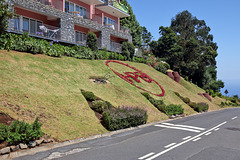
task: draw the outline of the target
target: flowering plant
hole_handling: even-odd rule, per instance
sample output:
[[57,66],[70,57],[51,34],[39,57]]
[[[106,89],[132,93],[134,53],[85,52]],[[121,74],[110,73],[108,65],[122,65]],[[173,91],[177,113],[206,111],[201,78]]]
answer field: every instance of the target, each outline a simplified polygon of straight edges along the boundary
[[[116,60],[107,60],[105,64],[117,75],[121,78],[129,83],[134,86],[142,90],[154,95],[159,96],[164,96],[165,94],[165,92],[161,85],[156,81],[154,80],[149,76],[145,73],[142,72],[134,67],[133,67],[129,65]],[[149,91],[141,87],[137,86],[134,82],[141,83],[140,79],[138,78],[140,78],[146,82],[149,83],[154,83],[158,85],[162,92],[161,94],[156,94]],[[112,69],[109,65],[110,62],[115,63],[117,63],[123,65],[132,69],[136,71],[137,72],[124,72],[124,74],[122,74]]]

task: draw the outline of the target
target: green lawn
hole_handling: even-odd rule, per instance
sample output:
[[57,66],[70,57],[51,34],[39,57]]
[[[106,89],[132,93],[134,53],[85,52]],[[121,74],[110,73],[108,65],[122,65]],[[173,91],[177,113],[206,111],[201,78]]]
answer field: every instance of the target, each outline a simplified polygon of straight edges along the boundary
[[[148,114],[148,122],[160,121],[168,118],[166,115],[160,112],[140,94],[141,90],[128,83],[117,76],[105,65],[105,61],[101,60],[81,60],[69,57],[55,58],[42,55],[34,55],[27,53],[0,50],[0,109],[16,119],[32,122],[38,116],[43,124],[43,131],[48,134],[61,140],[67,140],[82,137],[86,137],[97,134],[108,132],[100,123],[82,95],[80,89],[91,91],[97,96],[112,103],[115,106],[137,106],[146,110]],[[178,84],[165,75],[144,64],[129,62],[124,62],[146,73],[160,84],[165,90],[167,94],[163,97],[152,96],[157,99],[163,99],[166,104],[181,104],[185,110],[186,115],[197,113],[187,105],[182,102],[173,92],[179,92],[183,97],[188,97],[195,102],[205,102],[209,104],[211,110],[215,110],[221,108],[216,104],[220,104],[221,99],[214,99],[213,103],[209,102],[208,100],[197,95],[197,93],[203,93],[204,91],[196,86],[187,82],[182,79],[182,83]],[[114,77],[109,79],[110,84],[98,84],[92,83],[88,78],[92,76],[103,76],[109,72]],[[142,83],[138,85],[155,93],[162,93],[156,85],[147,83],[142,81]],[[119,72],[126,71],[134,71],[122,65],[111,63],[110,66]]]

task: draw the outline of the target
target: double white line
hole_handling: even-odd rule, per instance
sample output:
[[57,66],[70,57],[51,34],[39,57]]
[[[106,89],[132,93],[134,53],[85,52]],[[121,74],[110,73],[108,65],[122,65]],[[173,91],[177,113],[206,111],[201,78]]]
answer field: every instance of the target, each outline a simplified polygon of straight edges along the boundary
[[[152,160],[172,150],[176,148],[181,146],[182,145],[191,141],[196,141],[201,139],[201,135],[202,136],[214,130],[227,123],[227,121],[224,122],[214,127],[199,134],[193,137],[188,136],[182,140],[185,140],[177,144],[173,144],[168,148],[156,154],[153,152],[150,153],[146,155],[139,158],[137,159],[141,160],[145,159],[146,160]],[[188,126],[188,128],[190,127],[192,126]]]
[[187,131],[196,132],[198,133],[205,130],[205,128],[195,127],[196,126],[181,125],[177,125],[169,123],[162,123],[154,126],[160,127],[174,129],[183,130]]

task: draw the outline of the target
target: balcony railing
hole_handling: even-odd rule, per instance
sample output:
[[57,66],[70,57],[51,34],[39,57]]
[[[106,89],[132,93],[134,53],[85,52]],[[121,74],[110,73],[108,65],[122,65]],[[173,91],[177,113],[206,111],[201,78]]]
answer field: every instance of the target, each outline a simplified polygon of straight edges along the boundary
[[106,4],[110,5],[128,14],[128,10],[127,6],[124,5],[120,3],[115,0],[100,0],[102,1]]
[[14,25],[15,27],[11,29],[14,31],[20,33],[26,32],[30,34],[29,35],[37,37],[47,38],[48,39],[61,40],[61,32],[60,28],[53,26],[45,24],[41,24],[39,25],[29,26],[28,29],[23,29],[25,28],[18,26],[20,25]]
[[118,9],[126,13],[128,13],[128,8],[124,5],[120,3],[115,0],[113,0],[113,6]]
[[[69,12],[69,13],[76,16],[80,18],[89,19],[90,19],[90,13],[89,12],[85,12],[84,14],[77,11],[72,11],[74,12]],[[67,12],[67,13],[68,13],[68,12]]]
[[122,49],[122,44],[114,42],[113,45],[111,42],[110,47],[110,51],[121,53]]

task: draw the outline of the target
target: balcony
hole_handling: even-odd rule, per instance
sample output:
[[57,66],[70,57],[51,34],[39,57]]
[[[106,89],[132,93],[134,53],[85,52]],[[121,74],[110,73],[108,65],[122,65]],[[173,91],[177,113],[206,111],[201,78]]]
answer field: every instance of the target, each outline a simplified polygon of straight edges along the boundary
[[118,2],[115,0],[99,0],[105,3],[103,4],[96,5],[97,8],[107,13],[116,17],[123,18],[123,17],[127,17],[129,16],[128,12],[128,8],[122,4]]
[[27,21],[22,22],[23,24],[23,26],[20,26],[19,19],[14,19],[14,27],[10,30],[16,33],[22,33],[26,32],[29,33],[30,36],[42,38],[46,39],[55,40],[61,40],[61,32],[60,28],[53,26],[45,24],[34,23],[34,21],[32,24],[32,20],[30,23],[27,23]]
[[113,2],[113,7],[114,7],[128,14],[128,8],[124,5],[120,3],[115,0]]

